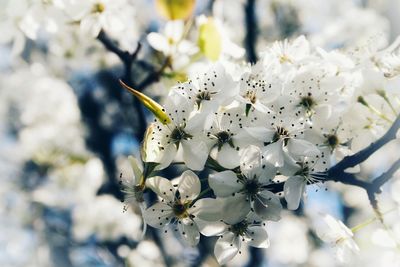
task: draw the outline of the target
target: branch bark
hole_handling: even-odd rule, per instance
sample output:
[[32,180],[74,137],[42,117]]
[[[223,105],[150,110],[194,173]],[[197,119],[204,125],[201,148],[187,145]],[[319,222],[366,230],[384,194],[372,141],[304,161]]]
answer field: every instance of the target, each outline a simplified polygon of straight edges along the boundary
[[246,37],[245,35],[245,45],[247,56],[248,61],[254,65],[257,61],[257,56],[256,49],[258,30],[257,20],[255,12],[255,4],[256,0],[247,0],[247,2],[244,9],[245,11]]

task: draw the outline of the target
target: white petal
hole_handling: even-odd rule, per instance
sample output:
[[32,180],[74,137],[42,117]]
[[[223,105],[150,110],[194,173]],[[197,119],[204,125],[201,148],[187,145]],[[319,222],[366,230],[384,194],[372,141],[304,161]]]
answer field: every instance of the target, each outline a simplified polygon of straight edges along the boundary
[[288,142],[288,150],[292,155],[297,156],[314,156],[318,154],[319,152],[318,148],[313,144],[305,140],[292,138]]
[[259,248],[268,248],[270,244],[268,237],[268,235],[266,229],[260,226],[249,226],[247,232],[249,236],[252,239],[248,242],[248,245]]
[[251,136],[257,140],[261,141],[262,142],[268,142],[272,140],[274,135],[276,131],[262,127],[246,127],[245,129],[249,134]]
[[218,163],[222,165],[223,167],[228,168],[234,168],[240,165],[239,164],[240,157],[237,151],[228,144],[224,144],[221,148],[221,149],[222,150],[218,151],[217,158]]
[[192,139],[190,140],[184,140],[181,142],[183,151],[183,159],[185,163],[190,169],[195,170],[202,170],[208,157],[209,153],[208,154],[209,151],[207,145],[203,142],[198,140]]
[[210,174],[208,181],[209,181],[209,185],[214,192],[214,194],[218,197],[227,197],[232,195],[232,194],[237,192],[243,188],[243,184],[239,182],[237,177],[235,173],[231,171],[222,171],[224,172],[213,173],[215,174]]
[[272,164],[268,162],[263,162],[261,169],[260,176],[259,174],[258,180],[261,184],[265,185],[270,184],[276,175],[277,171],[277,167],[276,167]]
[[139,162],[135,157],[131,156],[128,157],[128,158],[130,162],[134,175],[134,184],[136,185],[141,177],[143,172],[141,166]]
[[306,184],[306,183],[303,177],[297,176],[292,176],[285,182],[284,187],[285,198],[288,204],[288,209],[292,210],[296,210],[299,206],[300,201],[302,196],[303,196]]
[[283,166],[284,162],[284,153],[282,145],[283,145],[281,140],[278,141],[268,145],[265,149],[264,156],[267,161],[272,163],[273,164],[277,167],[279,167]]
[[222,238],[218,239],[215,245],[214,252],[215,256],[217,260],[220,265],[224,265],[225,264],[234,258],[239,251],[240,249],[240,238],[234,234],[230,232],[229,232],[225,234],[224,234]]
[[259,101],[257,100],[253,105],[254,108],[258,111],[265,114],[269,112],[270,112],[272,111]]
[[162,35],[158,33],[152,32],[147,35],[147,41],[149,42],[150,46],[154,48],[156,50],[165,53],[163,54],[168,54],[169,50],[169,45],[167,39]]
[[178,42],[181,38],[183,33],[184,27],[184,22],[181,20],[168,21],[165,27],[165,36],[172,39],[173,41]]
[[146,179],[146,187],[148,187],[160,197],[166,200],[170,203],[172,203],[175,199],[175,191],[171,182],[167,179],[162,177],[156,176],[157,177],[153,177]]
[[197,225],[190,219],[183,219],[185,220],[180,220],[178,224],[179,231],[185,241],[191,246],[193,246],[197,245],[200,239],[200,234]]
[[223,198],[223,221],[229,224],[234,224],[244,219],[250,211],[251,207],[250,202],[246,197],[244,194],[239,193],[234,196]]
[[170,222],[174,217],[173,212],[171,207],[164,203],[158,202],[144,211],[143,217],[145,222],[151,226],[157,228],[162,228]]
[[205,221],[219,221],[222,217],[223,213],[222,215],[223,204],[222,199],[203,198],[196,201],[194,205],[189,209],[189,213],[195,215],[197,219],[198,218]]
[[220,221],[213,222],[207,221],[202,220],[196,217],[194,219],[201,233],[206,236],[217,236],[222,234],[222,233],[227,231],[228,225]]
[[261,161],[262,157],[260,149],[256,146],[251,145],[249,146],[243,150],[242,155],[240,159],[240,169],[243,174],[249,179],[253,179],[255,175],[255,177],[259,177],[261,173],[261,168],[262,166]]
[[197,175],[193,172],[189,170],[188,170],[183,173],[182,173],[178,186],[178,190],[180,194],[181,200],[193,200],[199,196],[201,189],[201,184]]
[[264,220],[279,221],[281,218],[280,214],[282,209],[282,205],[281,205],[279,197],[270,191],[265,190],[259,193],[254,201],[253,207],[255,212],[260,218]]
[[164,147],[164,150],[161,151],[161,159],[157,161],[161,164],[157,166],[159,170],[160,169],[163,169],[169,166],[174,159],[177,153],[177,149],[175,145],[176,144],[169,144]]

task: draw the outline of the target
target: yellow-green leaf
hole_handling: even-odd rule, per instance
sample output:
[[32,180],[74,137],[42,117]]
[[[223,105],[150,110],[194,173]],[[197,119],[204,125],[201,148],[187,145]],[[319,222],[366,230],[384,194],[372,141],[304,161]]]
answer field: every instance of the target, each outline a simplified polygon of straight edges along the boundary
[[215,62],[219,58],[222,48],[222,43],[221,36],[215,23],[212,18],[208,18],[206,22],[199,26],[199,34],[198,45],[202,53],[209,59]]
[[151,98],[127,85],[122,81],[120,79],[120,84],[127,90],[140,100],[141,103],[159,119],[161,123],[166,124],[170,123],[171,121],[169,117],[164,111],[163,107],[155,101],[151,99]]
[[156,0],[155,5],[156,3],[156,8],[160,15],[164,17],[169,20],[174,20],[185,19],[189,17],[192,13],[194,9],[196,2],[196,0]]

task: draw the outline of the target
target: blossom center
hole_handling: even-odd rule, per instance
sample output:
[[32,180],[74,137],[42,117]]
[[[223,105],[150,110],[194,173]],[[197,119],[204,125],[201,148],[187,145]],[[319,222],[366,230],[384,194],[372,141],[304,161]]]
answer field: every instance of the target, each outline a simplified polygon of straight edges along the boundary
[[179,218],[183,218],[186,217],[186,211],[187,209],[185,205],[181,203],[178,202],[174,204],[172,208],[175,216]]
[[252,180],[247,180],[247,182],[245,184],[245,191],[246,191],[248,195],[252,196],[256,195],[259,191],[260,185],[255,179],[250,179]]
[[252,104],[256,104],[255,103],[257,99],[256,94],[256,92],[252,90],[248,90],[245,95],[245,99],[246,97]]
[[329,134],[331,135],[326,136],[326,142],[329,146],[330,147],[333,149],[339,144],[339,140],[337,136],[333,134]]
[[248,223],[247,221],[242,221],[238,223],[231,226],[231,230],[234,234],[243,236],[246,232],[249,224]]
[[271,142],[264,144],[266,145],[270,145],[268,144],[274,143],[278,141],[283,139],[284,140],[284,144],[286,147],[289,137],[290,139],[290,136],[289,131],[282,127],[278,126],[277,128],[276,126],[276,130],[273,137]]
[[316,103],[312,97],[311,98],[311,93],[309,93],[308,96],[305,96],[301,98],[299,105],[303,107],[308,111],[310,111],[316,104]]
[[301,176],[305,178],[307,178],[309,175],[310,170],[308,166],[306,165],[300,164],[302,165],[300,170],[295,173],[295,175]]
[[177,144],[178,143],[182,140],[185,139],[189,139],[193,137],[191,135],[186,133],[183,129],[185,128],[183,127],[176,127],[171,133],[170,137],[173,143]]
[[205,101],[210,101],[211,99],[211,97],[214,93],[215,95],[215,92],[203,91],[199,93],[196,96],[196,103],[199,109],[200,107],[200,105],[202,101],[207,100]]

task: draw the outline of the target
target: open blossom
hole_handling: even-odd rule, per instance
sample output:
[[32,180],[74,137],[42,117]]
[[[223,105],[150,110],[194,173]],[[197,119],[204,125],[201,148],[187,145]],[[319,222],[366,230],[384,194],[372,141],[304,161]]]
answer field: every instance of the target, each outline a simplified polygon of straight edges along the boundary
[[262,224],[253,222],[245,219],[234,224],[225,224],[225,226],[221,232],[220,236],[215,245],[214,252],[216,258],[219,264],[223,265],[234,258],[239,252],[239,255],[244,244],[254,247],[261,248],[265,248],[269,247],[269,241],[267,232],[265,228]]
[[[302,197],[306,191],[306,186],[309,184],[314,184],[323,181],[325,177],[325,173],[328,169],[328,160],[323,152],[322,152],[314,157],[305,157],[300,161],[296,162],[296,166],[293,166],[294,171],[285,182],[284,187],[285,198],[288,204],[288,209],[295,210],[299,207],[300,201]],[[289,169],[284,172],[290,172]]]
[[170,56],[174,57],[178,56],[187,57],[188,53],[190,55],[196,53],[198,49],[194,44],[189,41],[184,39],[184,27],[185,29],[184,21],[180,20],[174,20],[166,23],[163,33],[152,32],[148,34],[147,39],[150,45],[156,50],[162,52],[166,56]]
[[271,72],[267,69],[265,71],[261,62],[260,62],[253,66],[252,66],[250,70],[244,72],[240,80],[240,91],[238,96],[238,100],[246,104],[246,115],[250,111],[250,107],[252,107],[256,110],[263,113],[268,113],[270,110],[267,105],[278,97],[281,90],[281,84],[278,78],[271,75],[267,73]]
[[226,201],[232,209],[227,210],[227,214],[223,216],[223,220],[229,222],[236,221],[246,217],[248,213],[252,210],[263,220],[272,220],[276,221],[280,219],[280,212],[282,207],[278,196],[268,190],[268,185],[272,183],[276,173],[276,168],[272,164],[265,161],[259,148],[255,146],[250,146],[243,151],[240,163],[240,173],[235,173],[231,170],[211,174],[209,178],[209,183],[214,192],[217,197],[227,198]]
[[65,0],[65,12],[73,19],[79,21],[82,32],[87,33],[94,37],[96,37],[102,29],[110,33],[114,33],[123,32],[126,28],[126,22],[129,16],[127,14],[132,14],[132,8],[126,0],[100,0],[102,1],[94,0],[81,1],[73,0]]
[[187,166],[194,170],[201,170],[204,166],[206,160],[208,156],[208,149],[202,137],[203,129],[204,128],[201,120],[192,118],[190,115],[193,108],[188,102],[183,101],[175,104],[172,100],[165,108],[166,112],[171,119],[171,122],[166,125],[157,121],[151,125],[148,130],[149,133],[146,142],[146,161],[151,162],[156,162],[160,163],[159,169],[167,167],[174,159],[179,149],[182,149],[184,160]]
[[181,176],[176,190],[170,181],[162,177],[153,177],[146,180],[146,186],[152,190],[161,198],[161,202],[157,203],[145,210],[144,215],[145,222],[150,225],[157,228],[163,228],[171,223],[175,225],[186,242],[191,245],[195,245],[199,242],[200,234],[197,226],[194,220],[195,206],[193,206],[194,200],[199,196],[201,188],[199,177],[191,171],[185,171]]
[[359,248],[353,238],[353,232],[339,220],[335,218],[328,214],[325,214],[322,219],[324,225],[317,229],[317,234],[323,241],[331,243],[336,249],[336,255],[339,261],[343,262],[347,262],[350,258],[352,254],[356,254],[359,252]]
[[221,104],[229,104],[237,92],[237,86],[230,74],[228,74],[222,64],[217,63],[206,72],[192,80],[178,85],[172,89],[172,92],[184,96],[195,108],[195,109],[202,113],[209,113],[211,114],[215,112]]

